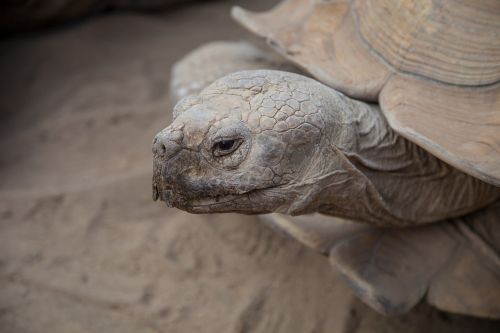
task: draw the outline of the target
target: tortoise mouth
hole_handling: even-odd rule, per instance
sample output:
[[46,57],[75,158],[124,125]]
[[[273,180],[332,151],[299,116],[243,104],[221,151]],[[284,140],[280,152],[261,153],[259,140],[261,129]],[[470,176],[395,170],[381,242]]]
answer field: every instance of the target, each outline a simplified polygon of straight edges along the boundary
[[235,195],[234,194],[220,195],[214,197],[210,197],[200,198],[194,199],[189,202],[191,207],[204,207],[213,205],[218,204],[222,204],[232,202],[241,198],[241,197],[246,195],[246,193],[243,194]]
[[235,194],[228,193],[211,196],[205,196],[190,198],[167,187],[162,187],[153,181],[153,199],[163,201],[169,207],[173,207],[187,212],[196,214],[219,213],[231,213],[229,212],[248,214],[259,214],[273,212],[269,207],[263,207],[263,203],[262,199],[263,195],[270,188],[263,188],[250,190],[246,192]]
[[258,189],[239,194],[226,194],[211,196],[192,198],[187,198],[180,194],[168,189],[157,189],[153,183],[153,199],[164,201],[167,206],[177,208],[192,213],[200,214],[203,213],[230,212],[255,213],[253,212],[258,206],[252,203],[250,197],[266,189]]
[[214,212],[229,211],[246,202],[249,202],[249,192],[241,194],[233,194],[221,195],[213,197],[197,198],[189,201],[183,209],[193,213],[205,213]]
[[[186,186],[183,182],[182,177],[172,176],[166,176],[167,165],[163,160],[155,159],[154,161],[152,183],[152,197],[154,201],[164,201],[168,207],[174,207],[192,213],[201,213],[234,212],[249,214],[256,214],[271,211],[270,206],[273,204],[266,199],[268,192],[276,192],[276,189],[280,185],[269,186],[270,184],[261,184],[261,187],[243,188],[234,184],[228,184],[228,186],[208,186],[205,188],[199,184]],[[267,199],[274,199],[276,196],[276,194]]]

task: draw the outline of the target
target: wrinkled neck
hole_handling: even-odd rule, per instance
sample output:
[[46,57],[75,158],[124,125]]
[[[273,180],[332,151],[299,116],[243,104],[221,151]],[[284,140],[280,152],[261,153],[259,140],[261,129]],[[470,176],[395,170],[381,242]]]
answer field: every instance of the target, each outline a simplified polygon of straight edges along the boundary
[[324,116],[328,121],[326,133],[327,139],[324,144],[323,159],[334,159],[338,161],[329,165],[330,170],[325,173],[333,176],[321,180],[323,188],[318,194],[317,210],[327,214],[338,215],[380,224],[394,224],[407,225],[431,222],[465,214],[481,208],[500,198],[500,189],[485,183],[450,166],[394,132],[377,106],[353,100],[343,96],[335,96],[335,100],[325,109]]
[[[423,172],[422,163],[431,162],[438,165],[441,161],[423,151],[419,147],[400,136],[391,128],[382,114],[378,106],[351,100],[346,100],[346,107],[343,111],[343,126],[346,133],[342,138],[331,138],[332,142],[340,149],[353,164],[367,172],[371,171],[378,173],[383,177],[392,177],[396,174],[400,175],[406,173],[411,174]],[[417,155],[425,155],[424,161]]]

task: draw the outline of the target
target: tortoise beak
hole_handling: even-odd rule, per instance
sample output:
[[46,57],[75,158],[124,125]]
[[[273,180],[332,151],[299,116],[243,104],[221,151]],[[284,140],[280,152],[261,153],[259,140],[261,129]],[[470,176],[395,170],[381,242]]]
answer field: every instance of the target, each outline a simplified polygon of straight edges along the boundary
[[177,154],[182,148],[180,144],[183,136],[182,131],[176,130],[172,130],[169,126],[160,131],[155,137],[152,144],[153,160],[152,194],[153,201],[157,201],[159,199],[166,202],[170,207],[172,203],[171,187],[168,183],[165,176],[167,164],[167,161]]
[[168,184],[163,174],[164,167],[160,166],[164,162],[155,159],[153,163],[154,167],[153,167],[152,190],[152,197],[154,201],[164,201],[168,207],[175,207],[174,198],[178,198],[180,201],[181,195],[174,195],[171,184]]
[[163,176],[162,178],[163,161],[156,157],[153,160],[153,166],[152,189],[152,197],[154,201],[157,201],[158,199],[163,200],[164,195],[163,194],[165,186],[164,185],[165,181]]
[[153,179],[152,193],[152,197],[153,201],[157,201],[159,197],[159,193],[157,184],[156,184]]

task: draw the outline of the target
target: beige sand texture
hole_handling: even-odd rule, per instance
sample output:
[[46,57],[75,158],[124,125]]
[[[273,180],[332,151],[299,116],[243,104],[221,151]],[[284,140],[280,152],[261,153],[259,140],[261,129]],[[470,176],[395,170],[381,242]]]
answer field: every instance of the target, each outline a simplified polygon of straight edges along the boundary
[[98,16],[48,31],[13,37],[1,41],[0,152],[0,333],[27,333],[228,332],[500,332],[500,323],[442,313],[422,304],[408,315],[392,318],[383,317],[356,300],[328,264],[327,259],[272,231],[253,217],[233,215],[195,216],[151,202],[151,143],[153,135],[170,120],[168,92],[169,72],[172,63],[200,43],[214,39],[238,39],[245,35],[229,18],[229,5],[237,3],[253,10],[272,6],[268,1],[247,1],[199,3],[153,16],[129,13]]

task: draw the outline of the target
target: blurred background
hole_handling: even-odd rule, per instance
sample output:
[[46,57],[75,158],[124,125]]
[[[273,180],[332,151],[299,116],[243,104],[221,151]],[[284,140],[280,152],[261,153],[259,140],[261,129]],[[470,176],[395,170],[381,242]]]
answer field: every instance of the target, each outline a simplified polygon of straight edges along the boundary
[[399,317],[383,317],[358,301],[330,267],[326,258],[272,231],[253,217],[237,215],[191,215],[151,201],[151,142],[154,134],[170,122],[171,104],[168,94],[170,69],[173,63],[195,47],[212,40],[238,40],[250,37],[230,19],[229,10],[235,4],[261,11],[270,8],[278,1],[185,1],[181,0],[117,1],[11,1],[0,4],[0,242],[0,332],[111,332],[500,332],[500,323],[444,313],[422,304],[410,313]]

